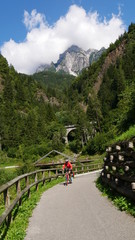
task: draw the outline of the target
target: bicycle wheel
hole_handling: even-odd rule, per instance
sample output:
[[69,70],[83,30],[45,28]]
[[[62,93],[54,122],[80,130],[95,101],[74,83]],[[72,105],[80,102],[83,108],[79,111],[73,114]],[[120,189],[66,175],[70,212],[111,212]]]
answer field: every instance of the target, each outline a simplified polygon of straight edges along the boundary
[[66,177],[66,185],[68,185],[69,181],[69,174],[67,172]]

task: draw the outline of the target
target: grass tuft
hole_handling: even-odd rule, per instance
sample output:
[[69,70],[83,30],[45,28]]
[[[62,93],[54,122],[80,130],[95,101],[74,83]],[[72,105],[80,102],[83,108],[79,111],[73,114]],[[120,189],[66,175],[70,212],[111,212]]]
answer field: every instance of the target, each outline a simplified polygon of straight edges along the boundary
[[110,201],[121,211],[124,211],[135,217],[135,205],[134,201],[124,196],[123,196],[112,189],[107,185],[103,183],[101,177],[99,177],[96,181],[96,187],[101,191],[103,196],[107,196]]

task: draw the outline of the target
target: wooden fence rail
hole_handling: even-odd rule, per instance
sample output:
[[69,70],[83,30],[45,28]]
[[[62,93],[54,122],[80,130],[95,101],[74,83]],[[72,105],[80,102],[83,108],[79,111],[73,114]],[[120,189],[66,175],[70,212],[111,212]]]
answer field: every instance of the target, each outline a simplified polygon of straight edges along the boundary
[[[18,203],[18,207],[21,203],[21,200],[24,194],[27,193],[29,198],[30,196],[30,189],[35,186],[37,192],[39,183],[41,183],[45,184],[46,181],[50,181],[59,177],[61,177],[65,175],[61,168],[53,168],[49,169],[43,169],[28,173],[19,176],[0,187],[0,198],[3,193],[3,197],[5,208],[5,210],[0,217],[0,226],[5,220],[8,226],[9,225],[12,218],[12,211]],[[94,170],[103,168],[102,167],[102,163],[97,163],[99,164],[95,164],[80,166],[75,166],[73,170],[75,174],[79,173],[88,172]],[[16,196],[11,203],[10,194],[10,190],[12,186],[15,187],[16,195]]]
[[[35,167],[39,167],[44,168],[51,167],[62,166],[63,164],[63,162],[51,162],[49,163],[35,163]],[[93,162],[95,160],[79,160],[79,162],[75,161],[69,161],[73,164],[79,163],[81,165],[82,164],[84,164],[88,163],[88,164]]]

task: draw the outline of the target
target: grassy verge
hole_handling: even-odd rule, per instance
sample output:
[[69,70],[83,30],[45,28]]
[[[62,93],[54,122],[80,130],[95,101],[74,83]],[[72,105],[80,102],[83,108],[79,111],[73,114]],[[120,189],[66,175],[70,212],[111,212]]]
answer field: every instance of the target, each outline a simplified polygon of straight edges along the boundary
[[116,139],[117,141],[122,140],[120,141],[127,140],[128,140],[134,137],[135,137],[135,126],[131,126],[133,127],[130,127],[128,131],[125,132]]
[[36,192],[34,187],[31,191],[31,197],[28,199],[27,195],[24,196],[22,200],[22,204],[20,207],[16,207],[13,212],[14,219],[11,223],[8,229],[5,223],[0,228],[0,239],[3,240],[23,240],[26,234],[26,230],[28,225],[29,219],[31,217],[33,209],[34,209],[39,201],[41,196],[43,192],[57,184],[64,181],[64,178],[59,178],[50,182],[49,182],[43,186],[41,183],[39,186],[38,192],[37,190]]
[[130,126],[129,130],[128,130],[122,134],[118,136],[114,139],[110,141],[108,145],[114,144],[115,143],[119,141],[122,141],[129,140],[135,137],[135,125],[131,127]]
[[103,196],[107,196],[110,201],[121,211],[124,211],[135,217],[135,205],[134,201],[131,200],[126,197],[125,197],[113,190],[108,186],[103,183],[101,179],[101,177],[99,177],[96,182],[96,184],[97,188],[101,191]]

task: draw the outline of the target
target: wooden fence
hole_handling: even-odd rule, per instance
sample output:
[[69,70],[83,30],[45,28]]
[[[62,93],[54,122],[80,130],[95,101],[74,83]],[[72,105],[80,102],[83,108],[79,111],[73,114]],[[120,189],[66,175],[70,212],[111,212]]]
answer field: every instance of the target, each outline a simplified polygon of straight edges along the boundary
[[[58,166],[61,166],[65,163],[61,162],[51,162],[49,163],[35,163],[34,166],[40,168],[45,168],[54,167],[54,168]],[[72,161],[73,160],[69,161],[73,164],[75,164],[79,163],[80,165],[92,163],[94,160],[86,160]]]
[[103,170],[101,173],[101,177],[104,183],[105,183],[115,190],[122,194],[123,195],[132,199],[135,200],[135,138],[134,138],[129,141],[127,141],[119,142],[111,146],[106,149],[106,156],[104,159],[104,165]]
[[[5,220],[8,226],[9,225],[12,218],[12,211],[15,207],[17,204],[17,206],[21,205],[21,201],[24,194],[27,193],[29,198],[30,196],[30,189],[35,186],[35,189],[38,190],[38,186],[40,182],[41,183],[45,184],[46,181],[50,181],[59,177],[63,177],[64,173],[61,169],[57,168],[53,168],[49,169],[43,169],[32,172],[19,176],[0,187],[0,195],[1,199],[3,193],[3,197],[4,207],[5,205],[4,211],[0,217],[0,226]],[[73,170],[75,174],[79,173],[83,173],[91,171],[102,168],[102,163],[97,163],[99,164],[94,164],[79,166],[75,166]],[[10,191],[13,186],[14,188],[15,193],[13,199],[11,199],[11,195]]]

